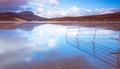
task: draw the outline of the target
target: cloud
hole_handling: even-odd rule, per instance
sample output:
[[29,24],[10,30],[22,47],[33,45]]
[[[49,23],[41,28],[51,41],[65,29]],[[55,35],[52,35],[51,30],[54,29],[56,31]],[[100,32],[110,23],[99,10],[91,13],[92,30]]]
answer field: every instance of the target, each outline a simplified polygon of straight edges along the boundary
[[57,44],[57,38],[50,38],[48,42],[48,46],[51,47],[55,47]]
[[46,11],[47,10],[43,7],[38,7],[40,8],[36,9],[36,13],[39,14],[40,14]]
[[93,9],[82,9],[81,12],[83,12],[87,15],[94,15],[107,14],[111,13],[120,12],[120,8],[99,8],[95,9],[91,10]]
[[85,9],[81,9],[81,11],[83,14],[84,15],[91,15],[93,12],[93,10],[84,8]]
[[74,17],[78,16],[91,15],[95,15],[106,14],[111,13],[120,12],[120,8],[102,8],[94,9],[80,8],[76,6],[71,6],[71,7],[63,9],[59,8],[55,8],[47,9],[44,7],[42,7],[38,8],[36,13],[40,16],[43,16],[49,18],[63,17],[69,16],[73,17],[76,16]]
[[72,7],[65,9],[61,9],[59,8],[55,9],[57,8],[48,10],[47,11],[40,14],[37,15],[44,16],[50,18],[60,17],[69,16],[80,16],[81,15],[80,12],[80,8],[79,8],[76,6],[72,6]]
[[58,4],[58,0],[30,0],[29,5],[36,6],[38,8],[42,6],[48,5],[52,7],[59,5]]
[[58,5],[58,1],[56,0],[49,0],[49,2],[51,6],[55,6]]
[[120,12],[120,8],[103,8],[99,9],[95,9],[95,12],[98,14],[105,14],[109,13]]
[[84,8],[80,8],[77,6],[71,6],[67,8],[59,7],[58,8],[59,2],[59,0],[0,0],[0,12],[15,12],[24,11],[28,10],[33,12],[38,15],[41,16],[49,18],[61,17],[70,16],[75,16],[88,15],[92,15],[105,14],[109,13],[120,12],[120,8],[100,8],[94,9]]
[[15,12],[20,11],[29,10],[26,8],[30,8],[33,10],[31,11],[36,11],[37,8],[42,7],[46,5],[53,7],[57,5],[58,5],[58,1],[56,0],[0,0],[0,12]]
[[23,9],[22,6],[26,5],[28,2],[28,0],[0,0],[0,12],[3,12],[14,11],[14,12],[19,10]]
[[68,12],[69,16],[79,16],[80,14],[80,8],[79,8],[76,6],[72,6],[72,7],[68,9]]
[[69,16],[73,17],[76,16],[74,17],[78,16],[91,15],[95,15],[106,14],[111,13],[120,12],[120,8],[102,8],[92,9],[84,8],[80,8],[77,6],[72,6],[68,8],[56,8],[58,7],[47,9],[49,8],[39,6],[35,11],[36,14],[40,16],[42,16],[48,18],[64,17]]
[[[26,42],[26,46],[27,46],[34,50],[39,51],[48,51],[48,50],[57,46],[57,38],[54,38],[42,39],[40,37],[37,39],[38,38],[34,39],[33,39],[27,43]],[[47,42],[42,42],[45,41]],[[39,36],[41,36],[40,34]],[[38,37],[38,36],[37,35],[37,37]],[[41,43],[40,44],[40,42],[41,42]]]

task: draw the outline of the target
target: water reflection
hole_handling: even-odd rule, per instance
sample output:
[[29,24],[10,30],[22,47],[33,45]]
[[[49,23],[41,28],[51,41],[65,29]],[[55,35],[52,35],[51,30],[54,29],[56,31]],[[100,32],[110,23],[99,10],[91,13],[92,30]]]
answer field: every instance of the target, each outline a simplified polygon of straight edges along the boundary
[[76,48],[81,50],[101,60],[103,60],[103,61],[116,67],[119,67],[120,65],[120,44],[119,46],[120,38],[120,34],[117,32],[110,31],[102,29],[90,28],[89,29],[78,27],[71,27],[67,28],[66,36],[66,40],[67,44],[69,44],[71,46],[76,47]]
[[[73,28],[68,32],[65,31],[68,31],[69,26],[56,25],[46,24],[22,24],[17,26],[10,28],[12,29],[1,29],[0,32],[0,69],[89,69],[104,69],[102,68],[109,69],[113,69],[115,68],[108,65],[108,67],[107,67],[103,65],[107,65],[94,58],[89,55],[88,55],[80,50],[77,49],[69,46],[66,43],[65,34],[67,38],[70,37],[71,39],[74,38],[75,40],[78,39],[74,36],[79,36],[80,39],[81,38],[87,38],[82,40],[85,41],[89,42],[94,39],[93,35],[81,35],[80,37],[78,34],[79,28]],[[89,28],[81,27],[85,30],[81,32],[81,34],[85,34],[96,33],[93,31],[85,31],[86,28],[86,30],[90,29],[94,30],[94,28]],[[115,50],[119,48],[116,47],[117,45],[116,40],[112,41],[110,39],[110,42],[115,43],[114,44],[114,49],[112,44],[108,47],[112,48],[111,47]],[[117,33],[112,31],[106,30],[104,30],[105,33],[104,34],[108,33],[112,34],[113,33],[117,34]],[[115,36],[111,35],[113,36],[104,36],[105,39],[110,37],[115,39],[119,36]],[[107,45],[109,42],[103,43],[103,40],[97,42]],[[70,40],[74,42],[70,42],[70,43],[74,43],[75,42],[76,44],[73,45],[76,45],[77,43],[79,41]],[[103,31],[100,31],[95,32],[101,34]],[[103,36],[100,36],[96,38],[102,38]],[[70,35],[69,32],[71,31],[73,32]],[[91,62],[95,59],[94,63]],[[87,44],[86,42],[85,44]],[[67,35],[66,34],[67,32]],[[84,47],[84,44],[83,45]],[[68,35],[69,34],[69,36]]]

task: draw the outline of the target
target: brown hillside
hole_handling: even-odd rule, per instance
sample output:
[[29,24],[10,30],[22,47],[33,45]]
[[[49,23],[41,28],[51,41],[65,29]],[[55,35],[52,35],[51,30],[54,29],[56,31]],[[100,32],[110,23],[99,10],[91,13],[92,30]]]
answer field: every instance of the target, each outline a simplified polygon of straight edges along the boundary
[[101,15],[97,15],[85,16],[73,17],[69,17],[55,18],[49,19],[47,20],[54,21],[91,21],[96,22],[98,21],[102,22],[100,21],[105,22],[110,22],[111,21],[120,22],[120,12],[116,12],[118,13],[105,14]]
[[33,12],[29,11],[21,11],[23,12],[16,13],[10,12],[0,13],[0,21],[19,21],[23,20],[30,21],[39,21],[46,20],[46,18],[35,15],[34,14]]
[[26,19],[20,17],[15,13],[8,12],[4,13],[0,13],[0,21],[7,21],[5,20],[10,21],[17,20],[15,21],[24,20]]

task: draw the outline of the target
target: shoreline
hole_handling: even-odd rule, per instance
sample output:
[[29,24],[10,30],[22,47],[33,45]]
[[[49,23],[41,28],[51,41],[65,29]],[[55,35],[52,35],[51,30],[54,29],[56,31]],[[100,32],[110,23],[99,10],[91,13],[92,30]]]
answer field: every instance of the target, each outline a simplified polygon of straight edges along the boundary
[[120,22],[85,22],[81,21],[83,22],[79,21],[0,21],[0,29],[8,29],[12,27],[15,27],[22,24],[28,24],[26,23],[31,24],[56,24],[60,25],[73,26],[77,26],[90,27],[94,27],[92,28],[96,27],[94,28],[100,28],[112,30],[120,31]]

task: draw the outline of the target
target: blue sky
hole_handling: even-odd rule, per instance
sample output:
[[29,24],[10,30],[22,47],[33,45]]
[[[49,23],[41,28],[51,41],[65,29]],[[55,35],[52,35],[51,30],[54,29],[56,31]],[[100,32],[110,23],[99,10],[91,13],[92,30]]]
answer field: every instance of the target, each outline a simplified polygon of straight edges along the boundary
[[119,9],[120,5],[120,0],[58,0],[60,4],[61,7],[64,7],[64,5],[67,7],[74,5],[75,5],[81,8],[87,8],[91,9],[100,8],[114,8],[118,7]]
[[77,16],[92,15],[105,14],[109,13],[120,12],[120,0],[0,0],[0,12],[17,12],[24,11],[28,10],[26,11],[31,11],[35,13],[37,15],[49,18],[59,17],[70,16]]

